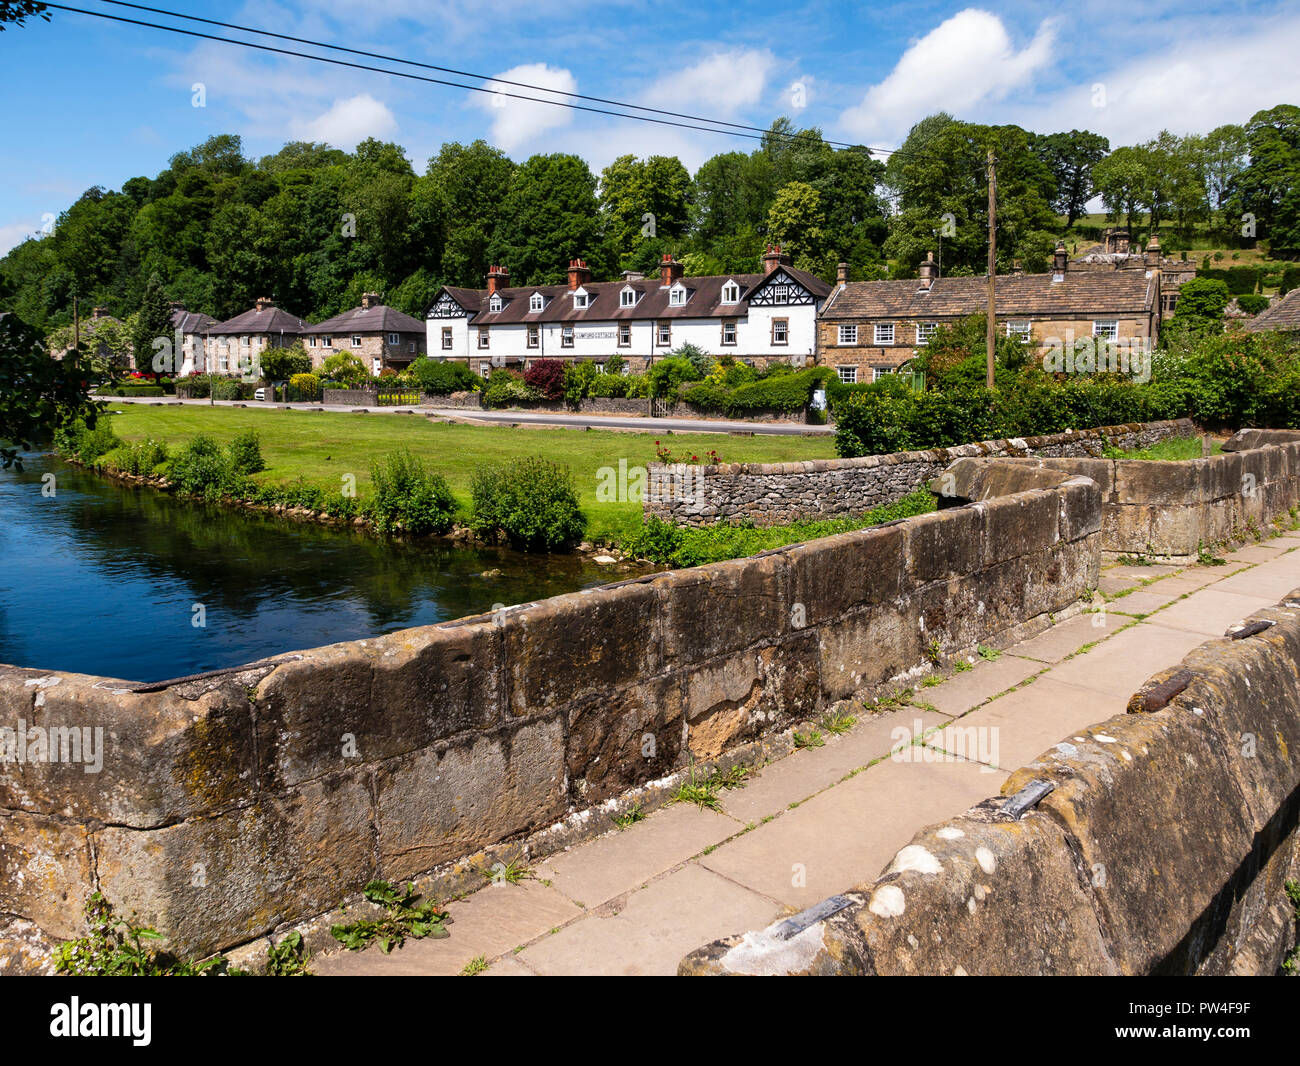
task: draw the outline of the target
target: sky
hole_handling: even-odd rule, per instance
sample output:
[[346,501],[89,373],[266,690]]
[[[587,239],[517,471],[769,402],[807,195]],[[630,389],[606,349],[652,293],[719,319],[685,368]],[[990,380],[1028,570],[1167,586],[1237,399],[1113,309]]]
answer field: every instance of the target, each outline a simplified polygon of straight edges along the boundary
[[[1195,0],[1092,0],[1054,3],[833,2],[727,3],[669,0],[271,0],[254,4],[150,0],[150,6],[466,71],[468,83],[491,87],[500,78],[764,128],[782,114],[837,141],[896,148],[914,122],[939,109],[975,122],[1014,122],[1042,134],[1079,127],[1108,136],[1113,146],[1145,140],[1162,131],[1200,133],[1281,103],[1300,104],[1300,2],[1202,3]],[[59,10],[50,20],[0,32],[0,102],[5,118],[0,158],[0,253],[44,229],[88,187],[118,188],[133,175],[155,176],[173,154],[218,133],[239,133],[251,158],[276,151],[287,140],[322,140],[347,150],[369,135],[402,144],[418,173],[443,142],[485,139],[518,160],[538,152],[577,152],[597,171],[619,155],[676,154],[692,169],[717,152],[754,149],[756,140],[632,121],[262,52]],[[67,0],[70,6],[291,48],[301,47],[94,0]]]

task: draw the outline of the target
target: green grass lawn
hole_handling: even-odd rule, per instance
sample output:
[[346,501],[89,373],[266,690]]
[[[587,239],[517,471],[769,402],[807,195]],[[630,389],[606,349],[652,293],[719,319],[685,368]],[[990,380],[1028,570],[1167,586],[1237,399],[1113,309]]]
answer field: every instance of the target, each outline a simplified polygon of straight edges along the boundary
[[147,438],[165,441],[171,450],[202,432],[224,442],[244,428],[257,430],[268,469],[254,478],[262,484],[291,484],[299,479],[335,494],[344,485],[344,475],[354,474],[359,495],[366,496],[372,459],[405,447],[446,479],[462,506],[469,509],[471,477],[478,466],[536,453],[566,465],[572,473],[579,500],[589,519],[588,539],[618,540],[640,528],[640,501],[599,502],[596,497],[602,467],[617,472],[623,459],[629,469],[655,462],[655,439],[671,449],[674,457],[690,458],[714,448],[724,462],[785,462],[836,457],[831,435],[803,436],[697,434],[482,426],[434,422],[420,415],[367,414],[182,406],[111,405],[113,430],[128,443]]
[[[1113,457],[1127,459],[1167,461],[1181,461],[1202,458],[1202,437],[1173,438],[1158,442],[1150,447],[1124,452]],[[1211,440],[1211,454],[1221,454],[1221,441]]]

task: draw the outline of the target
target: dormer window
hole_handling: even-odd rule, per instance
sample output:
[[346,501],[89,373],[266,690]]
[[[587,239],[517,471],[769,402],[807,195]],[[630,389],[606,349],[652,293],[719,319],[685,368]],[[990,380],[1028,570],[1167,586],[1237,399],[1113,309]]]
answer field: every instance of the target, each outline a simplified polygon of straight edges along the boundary
[[730,304],[739,302],[740,297],[740,290],[738,284],[733,281],[729,281],[723,286],[721,296],[722,302]]
[[620,307],[627,308],[636,306],[637,301],[637,292],[629,286],[620,291]]
[[499,294],[493,293],[489,302],[489,310],[492,312],[498,312],[502,310],[503,306],[503,300]]
[[530,312],[539,312],[543,310],[545,302],[541,293],[533,293],[530,298],[529,308]]
[[585,309],[589,307],[591,297],[582,287],[573,292],[574,309]]
[[669,306],[684,306],[687,301],[687,292],[684,286],[679,284],[671,289],[669,293]]

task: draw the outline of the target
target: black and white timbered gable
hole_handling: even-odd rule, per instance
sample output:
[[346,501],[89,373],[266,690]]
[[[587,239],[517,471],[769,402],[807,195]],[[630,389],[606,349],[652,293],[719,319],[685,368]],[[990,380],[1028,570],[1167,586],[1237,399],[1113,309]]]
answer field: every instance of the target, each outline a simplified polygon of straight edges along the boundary
[[426,318],[430,320],[465,318],[470,317],[472,313],[459,303],[452,294],[444,290],[438,297],[427,313]]
[[746,302],[751,306],[783,306],[816,305],[818,301],[818,296],[784,269],[778,268],[767,275],[749,294]]

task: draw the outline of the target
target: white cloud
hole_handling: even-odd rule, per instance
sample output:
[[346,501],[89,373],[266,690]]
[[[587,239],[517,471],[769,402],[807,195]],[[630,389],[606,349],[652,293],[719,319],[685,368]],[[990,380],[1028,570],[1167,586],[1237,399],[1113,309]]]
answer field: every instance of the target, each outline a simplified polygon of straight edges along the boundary
[[8,224],[0,225],[0,256],[4,255],[30,237],[41,237],[41,225],[30,220]]
[[398,127],[396,118],[388,107],[368,94],[361,94],[350,98],[336,100],[328,110],[310,121],[294,120],[289,125],[295,139],[326,142],[335,147],[351,150],[361,141],[371,136],[383,140],[392,138]]
[[698,115],[730,117],[743,108],[754,105],[761,100],[770,74],[777,61],[768,50],[733,49],[722,52],[716,52],[691,66],[660,77],[641,98],[643,104],[668,110],[680,110]]
[[1000,17],[986,11],[968,8],[952,16],[909,47],[886,79],[869,89],[860,104],[845,111],[840,120],[849,132],[869,140],[899,141],[916,121],[937,110],[949,110],[966,119],[970,108],[992,100],[1004,99],[1012,90],[1031,84],[1035,75],[1050,62],[1056,31],[1052,20],[1043,21],[1032,41],[1018,52]]
[[503,83],[511,81],[566,93],[576,92],[577,81],[569,70],[562,68],[551,68],[543,62],[518,66],[497,74],[483,86],[494,91],[494,95],[476,94],[475,103],[492,115],[492,140],[502,150],[510,152],[548,132],[569,125],[574,113],[571,109],[539,101],[568,99],[553,93],[542,92]]

